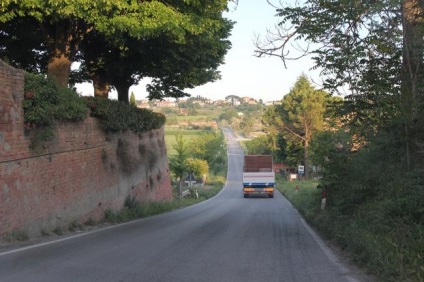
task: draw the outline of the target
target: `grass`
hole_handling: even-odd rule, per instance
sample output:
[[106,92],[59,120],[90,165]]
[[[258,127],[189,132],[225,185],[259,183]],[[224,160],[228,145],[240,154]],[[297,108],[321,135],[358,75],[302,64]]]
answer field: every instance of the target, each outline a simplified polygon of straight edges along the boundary
[[384,281],[424,281],[424,226],[414,223],[408,218],[401,218],[388,215],[388,208],[393,204],[377,200],[361,205],[360,209],[349,217],[342,215],[335,209],[321,210],[321,191],[317,187],[318,181],[300,181],[290,182],[280,179],[277,182],[277,188],[305,218],[308,222],[317,228],[323,236],[338,243],[341,248],[349,252],[356,263],[364,267]]
[[25,231],[17,230],[6,233],[4,236],[4,241],[10,243],[18,241],[20,242],[28,240],[29,237]]
[[295,181],[291,182],[283,180],[281,177],[277,176],[277,184],[276,188],[285,196],[302,215],[306,218],[310,217],[314,217],[320,210],[321,198],[321,191],[317,189],[318,181]]
[[[214,196],[222,189],[222,184],[218,183],[214,185],[206,187],[196,187],[198,190],[199,198],[193,197],[187,197],[180,200],[178,196],[178,186],[176,185],[174,189],[174,200],[167,202],[155,202],[144,204],[137,202],[134,198],[128,197],[125,202],[124,207],[120,210],[113,210],[109,209],[105,211],[105,222],[118,223],[125,222],[140,218],[143,218],[167,212],[192,205],[201,202]],[[194,196],[194,188],[192,193]]]
[[188,141],[193,138],[200,136],[200,135],[209,132],[206,130],[177,130],[173,129],[165,128],[165,141],[167,150],[167,154],[168,156],[175,155],[175,150],[173,147],[173,143],[174,145],[176,141],[175,136],[178,134],[182,134],[187,141]]

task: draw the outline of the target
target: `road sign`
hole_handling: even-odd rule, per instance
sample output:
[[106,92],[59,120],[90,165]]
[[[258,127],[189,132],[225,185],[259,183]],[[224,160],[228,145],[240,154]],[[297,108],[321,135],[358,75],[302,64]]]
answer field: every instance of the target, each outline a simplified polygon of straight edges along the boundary
[[300,174],[304,174],[304,166],[303,165],[299,165],[298,168],[298,173]]

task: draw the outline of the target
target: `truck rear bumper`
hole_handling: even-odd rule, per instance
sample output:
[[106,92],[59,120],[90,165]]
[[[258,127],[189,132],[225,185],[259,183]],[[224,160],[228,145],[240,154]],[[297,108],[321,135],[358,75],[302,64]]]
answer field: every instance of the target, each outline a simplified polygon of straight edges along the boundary
[[274,188],[243,188],[243,194],[245,198],[249,197],[251,195],[267,195],[272,198],[274,197]]

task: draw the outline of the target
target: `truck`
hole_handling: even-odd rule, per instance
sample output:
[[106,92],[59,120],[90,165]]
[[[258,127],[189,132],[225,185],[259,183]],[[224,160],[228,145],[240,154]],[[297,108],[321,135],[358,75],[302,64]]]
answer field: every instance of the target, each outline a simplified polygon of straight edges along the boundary
[[243,192],[244,198],[248,198],[251,195],[266,195],[271,198],[275,197],[274,196],[275,174],[274,170],[273,159],[271,155],[244,155],[243,176]]

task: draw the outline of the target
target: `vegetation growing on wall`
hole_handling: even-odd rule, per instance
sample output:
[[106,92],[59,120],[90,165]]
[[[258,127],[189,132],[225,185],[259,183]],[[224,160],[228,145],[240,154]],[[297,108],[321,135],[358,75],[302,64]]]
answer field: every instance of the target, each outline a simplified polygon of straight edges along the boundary
[[117,132],[124,132],[122,131],[130,130],[135,133],[142,133],[162,127],[165,122],[165,116],[159,113],[154,113],[153,111],[146,109],[140,109],[133,106],[118,101],[110,100],[98,97],[86,97],[85,100],[91,111],[90,112],[91,116],[100,118],[102,126],[106,131]]
[[139,109],[131,105],[115,101],[99,98],[87,97],[83,99],[73,90],[59,86],[55,81],[46,78],[42,76],[26,73],[25,77],[23,106],[25,129],[28,131],[38,128],[31,143],[34,148],[38,143],[50,140],[54,138],[53,127],[56,122],[61,121],[73,121],[77,122],[85,119],[90,111],[91,116],[99,118],[105,131],[116,132],[122,132],[130,130],[136,133],[141,133],[162,127],[165,122],[165,116],[145,109]]
[[80,121],[85,119],[87,115],[87,108],[84,102],[75,91],[70,89],[61,87],[50,79],[43,78],[43,76],[26,73],[25,75],[24,94],[24,99],[23,103],[25,127],[28,129],[43,126],[52,126],[55,121]]
[[24,98],[22,106],[24,111],[24,120],[25,128],[27,132],[36,128],[37,129],[31,139],[31,148],[36,150],[40,143],[54,139],[53,126],[56,121],[81,121],[85,119],[88,111],[84,102],[75,91],[70,89],[61,87],[53,81],[42,76],[26,73],[25,75],[24,94]]

